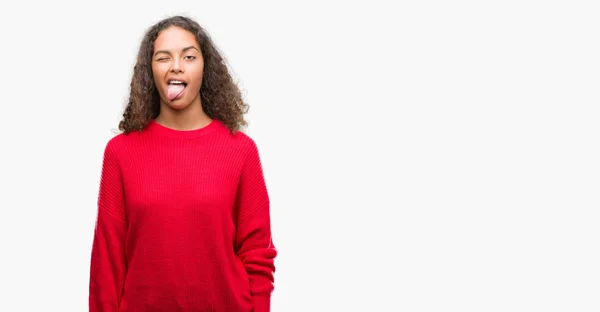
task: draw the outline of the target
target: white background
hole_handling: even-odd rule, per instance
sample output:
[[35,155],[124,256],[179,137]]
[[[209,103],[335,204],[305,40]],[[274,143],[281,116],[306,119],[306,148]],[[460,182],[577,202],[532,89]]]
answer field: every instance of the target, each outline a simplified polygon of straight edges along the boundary
[[331,1],[271,2],[181,1],[97,3],[25,2],[2,3],[0,10],[1,119],[0,124],[0,311],[87,311],[89,263],[103,148],[117,126],[124,106],[136,53],[144,31],[153,23],[172,14],[186,14],[203,25],[223,52],[251,107],[248,132],[259,146],[272,201],[273,236],[279,251],[272,311],[600,311],[599,193],[600,181],[599,117],[600,51],[598,8],[590,1],[471,1],[339,2]]

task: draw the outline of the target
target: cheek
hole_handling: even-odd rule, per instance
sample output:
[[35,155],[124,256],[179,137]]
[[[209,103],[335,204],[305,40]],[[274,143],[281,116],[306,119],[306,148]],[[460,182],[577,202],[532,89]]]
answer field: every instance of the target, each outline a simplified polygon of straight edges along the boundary
[[156,77],[164,77],[164,75],[166,71],[167,70],[165,65],[163,64],[153,64],[152,67],[153,76]]
[[158,80],[159,75],[160,77],[159,71],[157,67],[153,66],[152,68],[152,72],[155,84]]
[[194,83],[198,89],[201,86],[203,78],[203,69],[201,68],[199,69],[194,69],[192,74],[194,78]]

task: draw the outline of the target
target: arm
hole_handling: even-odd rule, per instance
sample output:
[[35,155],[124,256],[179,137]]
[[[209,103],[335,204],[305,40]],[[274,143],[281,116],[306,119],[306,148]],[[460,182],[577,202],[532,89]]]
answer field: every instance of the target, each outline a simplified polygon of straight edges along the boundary
[[117,312],[120,301],[126,269],[124,246],[127,226],[124,209],[124,194],[121,173],[113,146],[110,141],[105,148],[98,200],[98,209],[91,255],[89,289],[89,312]]
[[271,294],[274,288],[274,275],[275,269],[274,262],[277,252],[272,241],[270,223],[270,205],[258,151],[253,141],[242,170],[236,201],[237,220],[236,253],[244,265],[249,277],[250,289],[254,308],[252,312],[270,312],[270,304]]

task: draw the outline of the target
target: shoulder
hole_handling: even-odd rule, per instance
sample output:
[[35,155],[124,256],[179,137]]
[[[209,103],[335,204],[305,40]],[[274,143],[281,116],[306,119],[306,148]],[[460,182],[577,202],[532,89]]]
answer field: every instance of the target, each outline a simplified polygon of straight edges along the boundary
[[128,140],[127,135],[123,133],[118,133],[120,134],[115,135],[108,139],[108,140],[105,144],[105,151],[110,152],[117,152],[121,150],[125,145],[125,141],[127,141]]
[[256,142],[255,141],[252,137],[245,133],[240,131],[236,132],[236,134],[232,135],[232,136],[239,146],[246,149],[251,148],[256,148],[257,146]]
[[242,163],[260,163],[259,147],[255,139],[242,130],[237,131],[233,133],[223,124],[219,122],[219,126],[223,129],[220,133],[226,142],[226,153]]
[[119,134],[112,137],[105,143],[103,153],[103,158],[105,163],[110,162],[117,162],[122,149],[123,134]]
[[241,151],[248,152],[253,152],[257,150],[257,145],[254,139],[249,135],[241,130],[234,133],[231,133],[230,131],[222,122],[218,121],[218,124],[221,129],[220,133],[225,136],[226,140],[229,144],[230,148]]
[[249,135],[243,132],[239,131],[233,136],[236,145],[239,150],[245,159],[252,158],[259,158],[259,149],[258,145],[254,139]]
[[119,133],[113,136],[107,140],[104,146],[104,151],[105,157],[110,156],[118,158],[121,155],[130,151],[134,145],[133,143],[138,140],[140,133],[132,132],[127,134],[123,133]]
[[128,133],[119,132],[107,140],[106,144],[106,148],[111,149],[117,151],[129,149],[136,143],[144,140],[144,139],[148,134],[146,130],[141,131],[132,131]]

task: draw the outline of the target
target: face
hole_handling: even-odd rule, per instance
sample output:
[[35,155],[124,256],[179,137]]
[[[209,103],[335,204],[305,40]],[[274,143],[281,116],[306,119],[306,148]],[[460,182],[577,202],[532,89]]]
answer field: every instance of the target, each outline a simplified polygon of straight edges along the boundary
[[173,109],[183,109],[195,103],[200,104],[200,96],[199,96],[203,73],[204,65],[203,58],[197,41],[194,35],[190,32],[178,27],[170,27],[160,32],[154,44],[154,49],[152,63],[152,69],[155,84],[161,99],[161,106],[166,105]]

